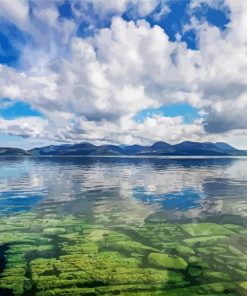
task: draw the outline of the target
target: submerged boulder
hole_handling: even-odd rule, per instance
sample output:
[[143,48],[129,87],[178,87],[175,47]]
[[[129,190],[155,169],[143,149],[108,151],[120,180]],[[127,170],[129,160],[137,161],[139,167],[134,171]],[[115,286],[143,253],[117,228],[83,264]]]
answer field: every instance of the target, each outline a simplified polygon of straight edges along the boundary
[[166,254],[156,253],[150,253],[148,257],[148,262],[152,265],[159,266],[157,267],[162,267],[170,269],[179,270],[184,270],[188,267],[188,263],[182,258],[180,257],[170,256]]
[[184,230],[190,234],[192,236],[205,236],[224,235],[229,235],[234,234],[234,232],[228,228],[227,228],[222,225],[221,225],[214,223],[191,223],[189,224],[185,224],[181,226],[183,230]]

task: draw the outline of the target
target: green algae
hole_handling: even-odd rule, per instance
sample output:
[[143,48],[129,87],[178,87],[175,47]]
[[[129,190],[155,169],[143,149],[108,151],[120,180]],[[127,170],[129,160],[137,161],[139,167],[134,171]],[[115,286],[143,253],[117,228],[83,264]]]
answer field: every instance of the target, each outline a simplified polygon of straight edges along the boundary
[[65,228],[59,227],[50,227],[52,228],[47,228],[43,229],[43,234],[47,236],[54,236],[54,235],[66,233],[66,232]]
[[195,247],[201,247],[206,246],[204,247],[211,246],[215,246],[215,244],[217,244],[226,243],[229,238],[229,237],[221,235],[218,235],[214,236],[207,236],[192,238],[184,239],[184,243],[188,245],[188,246],[192,248]]
[[188,274],[193,277],[196,277],[201,275],[202,273],[202,269],[198,267],[190,266],[188,270]]
[[194,224],[196,223],[192,223],[190,224],[185,224],[181,226],[183,230],[187,232],[192,236],[199,236],[226,235],[230,235],[234,233],[230,230],[230,229],[223,226],[224,225],[220,225],[213,223],[202,223]]
[[202,274],[207,278],[208,278],[213,281],[215,281],[217,279],[221,281],[231,281],[231,277],[227,274],[223,272],[217,272],[207,271]]
[[247,257],[244,250],[247,245],[246,230],[243,226],[230,224],[222,225],[214,223],[202,223],[178,224],[159,221],[146,222],[141,225],[118,229],[106,228],[89,222],[81,218],[70,215],[47,214],[40,216],[34,213],[16,215],[0,220],[0,245],[5,246],[5,267],[0,276],[0,289],[8,289],[21,296],[30,291],[38,296],[61,295],[162,295],[230,295],[245,295],[247,275]]
[[156,253],[150,253],[148,257],[148,262],[153,265],[170,269],[179,270],[184,270],[187,268],[188,264],[183,258],[177,257],[172,257],[166,254]]
[[195,254],[195,251],[191,248],[185,245],[177,243],[163,243],[159,246],[166,251],[173,252],[173,251],[178,254],[182,256],[183,257],[189,255]]

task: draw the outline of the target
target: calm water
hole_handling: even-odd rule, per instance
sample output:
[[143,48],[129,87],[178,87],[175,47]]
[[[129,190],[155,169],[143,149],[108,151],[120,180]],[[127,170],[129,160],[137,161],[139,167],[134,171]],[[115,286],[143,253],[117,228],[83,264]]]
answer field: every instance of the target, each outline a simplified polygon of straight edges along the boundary
[[[247,295],[247,159],[159,159],[97,158],[14,158],[0,160],[0,271],[0,295],[36,295],[40,296],[59,295],[209,295]],[[99,269],[100,273],[92,272]]]

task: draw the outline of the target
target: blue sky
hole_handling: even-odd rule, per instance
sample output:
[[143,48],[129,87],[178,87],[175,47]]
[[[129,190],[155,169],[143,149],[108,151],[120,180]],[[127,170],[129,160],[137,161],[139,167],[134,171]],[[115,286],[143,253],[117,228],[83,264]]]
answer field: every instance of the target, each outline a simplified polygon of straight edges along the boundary
[[[226,140],[234,144],[239,142],[239,133],[244,140],[241,147],[247,145],[246,129],[247,123],[240,114],[245,102],[245,80],[241,66],[246,44],[244,33],[235,31],[244,18],[245,5],[238,0],[215,1],[187,0],[123,0],[119,1],[87,0],[35,1],[15,0],[15,5],[11,6],[3,0],[0,4],[0,62],[3,88],[0,94],[0,129],[2,144],[23,147],[40,143],[62,143],[83,141],[121,143],[139,143],[146,144],[158,140],[177,142],[188,139],[200,141]],[[237,41],[239,53],[233,57],[232,65],[223,66],[236,46]],[[228,73],[229,68],[233,69],[232,73]],[[231,100],[239,102],[234,105]],[[155,133],[153,127],[160,131]]]
[[177,103],[175,104],[171,104],[162,106],[158,108],[151,108],[145,109],[137,113],[134,118],[137,122],[142,122],[148,117],[157,115],[161,115],[165,116],[172,117],[182,116],[185,123],[192,123],[196,118],[200,118],[201,116],[198,109],[188,104],[184,103],[182,104]]

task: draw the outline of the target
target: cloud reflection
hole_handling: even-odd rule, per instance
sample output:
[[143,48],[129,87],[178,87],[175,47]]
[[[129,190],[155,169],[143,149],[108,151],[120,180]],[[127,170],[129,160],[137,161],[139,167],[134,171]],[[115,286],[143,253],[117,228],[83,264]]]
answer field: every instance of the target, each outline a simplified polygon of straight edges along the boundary
[[1,159],[0,194],[1,215],[33,208],[39,211],[64,211],[87,216],[101,223],[136,223],[163,211],[165,218],[170,219],[203,219],[210,216],[229,214],[236,214],[240,216],[247,216],[247,172],[245,159],[185,159],[181,160],[163,159],[144,159],[88,158],[84,159],[80,158],[43,158],[39,159]]

